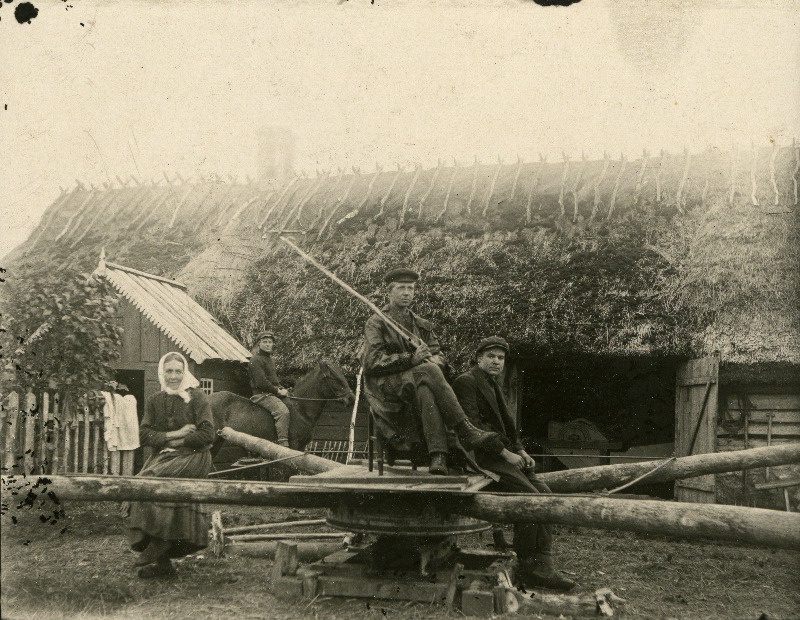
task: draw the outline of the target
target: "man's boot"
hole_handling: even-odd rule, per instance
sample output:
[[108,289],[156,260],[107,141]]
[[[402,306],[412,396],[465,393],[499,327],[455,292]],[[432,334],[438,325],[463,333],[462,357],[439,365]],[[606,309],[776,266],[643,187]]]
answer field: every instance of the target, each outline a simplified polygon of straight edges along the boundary
[[[484,431],[474,426],[468,419],[464,419],[456,425],[454,429],[460,442],[466,450],[472,450],[481,445],[491,441],[500,442],[498,434],[493,432]],[[500,448],[503,447],[501,443]]]
[[516,574],[519,585],[529,588],[542,587],[555,590],[564,591],[569,591],[576,585],[573,581],[562,576],[554,569],[551,556],[538,554],[518,562]]
[[447,454],[440,452],[435,452],[430,454],[429,473],[433,475],[443,475],[445,476],[449,474],[447,463]]

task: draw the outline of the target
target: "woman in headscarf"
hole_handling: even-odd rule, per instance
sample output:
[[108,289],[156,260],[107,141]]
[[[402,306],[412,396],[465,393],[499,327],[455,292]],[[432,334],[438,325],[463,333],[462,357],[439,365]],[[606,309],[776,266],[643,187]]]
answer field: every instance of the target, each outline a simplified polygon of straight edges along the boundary
[[[214,438],[214,425],[209,401],[206,395],[198,389],[199,383],[189,370],[187,361],[181,353],[171,352],[163,356],[159,362],[158,375],[162,391],[148,398],[140,428],[140,445],[151,447],[155,452],[137,475],[154,477],[206,478],[211,468],[210,448]],[[138,576],[144,578],[173,576],[176,571],[169,559],[185,556],[207,546],[210,517],[205,507],[200,504],[133,502],[128,505],[128,525],[131,548],[140,553],[135,563],[139,567]]]

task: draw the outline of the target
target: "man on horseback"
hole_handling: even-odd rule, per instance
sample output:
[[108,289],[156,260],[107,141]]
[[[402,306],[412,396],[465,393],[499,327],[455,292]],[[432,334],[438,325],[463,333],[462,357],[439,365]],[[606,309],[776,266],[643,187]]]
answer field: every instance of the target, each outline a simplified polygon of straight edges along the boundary
[[283,400],[288,396],[288,390],[282,386],[280,380],[277,375],[276,368],[272,355],[274,344],[274,335],[272,331],[262,331],[257,336],[257,345],[250,359],[249,370],[251,386],[253,394],[250,400],[268,411],[274,420],[277,436],[277,443],[282,446],[289,447],[290,411]]
[[381,311],[420,340],[418,347],[391,327],[377,313],[370,316],[365,327],[365,342],[362,361],[365,379],[365,390],[378,430],[394,446],[398,446],[408,439],[408,417],[419,416],[430,460],[429,473],[440,475],[448,475],[446,427],[454,430],[464,448],[468,450],[488,444],[502,445],[496,433],[483,431],[472,425],[460,405],[443,372],[447,365],[431,323],[412,312],[410,306],[413,300],[419,275],[411,269],[401,268],[392,270],[386,274],[388,304]]

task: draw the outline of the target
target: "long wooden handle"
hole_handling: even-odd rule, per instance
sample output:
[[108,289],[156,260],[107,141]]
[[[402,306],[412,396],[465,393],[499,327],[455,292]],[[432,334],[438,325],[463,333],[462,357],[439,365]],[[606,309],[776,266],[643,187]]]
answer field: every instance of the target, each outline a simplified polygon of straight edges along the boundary
[[331,280],[353,296],[363,302],[401,336],[407,339],[416,347],[424,343],[420,338],[385,314],[380,308],[345,282],[290,240],[283,236],[279,236],[279,240],[291,248],[310,264],[314,266]]

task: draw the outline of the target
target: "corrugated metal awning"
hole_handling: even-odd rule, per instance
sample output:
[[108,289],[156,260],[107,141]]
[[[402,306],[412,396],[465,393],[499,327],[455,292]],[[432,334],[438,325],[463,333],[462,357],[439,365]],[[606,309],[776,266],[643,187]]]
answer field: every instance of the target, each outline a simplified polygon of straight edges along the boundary
[[189,296],[186,287],[178,282],[105,261],[102,257],[95,274],[106,279],[121,294],[166,335],[179,345],[197,364],[210,359],[215,359],[248,362],[251,353],[220,325],[213,316]]

